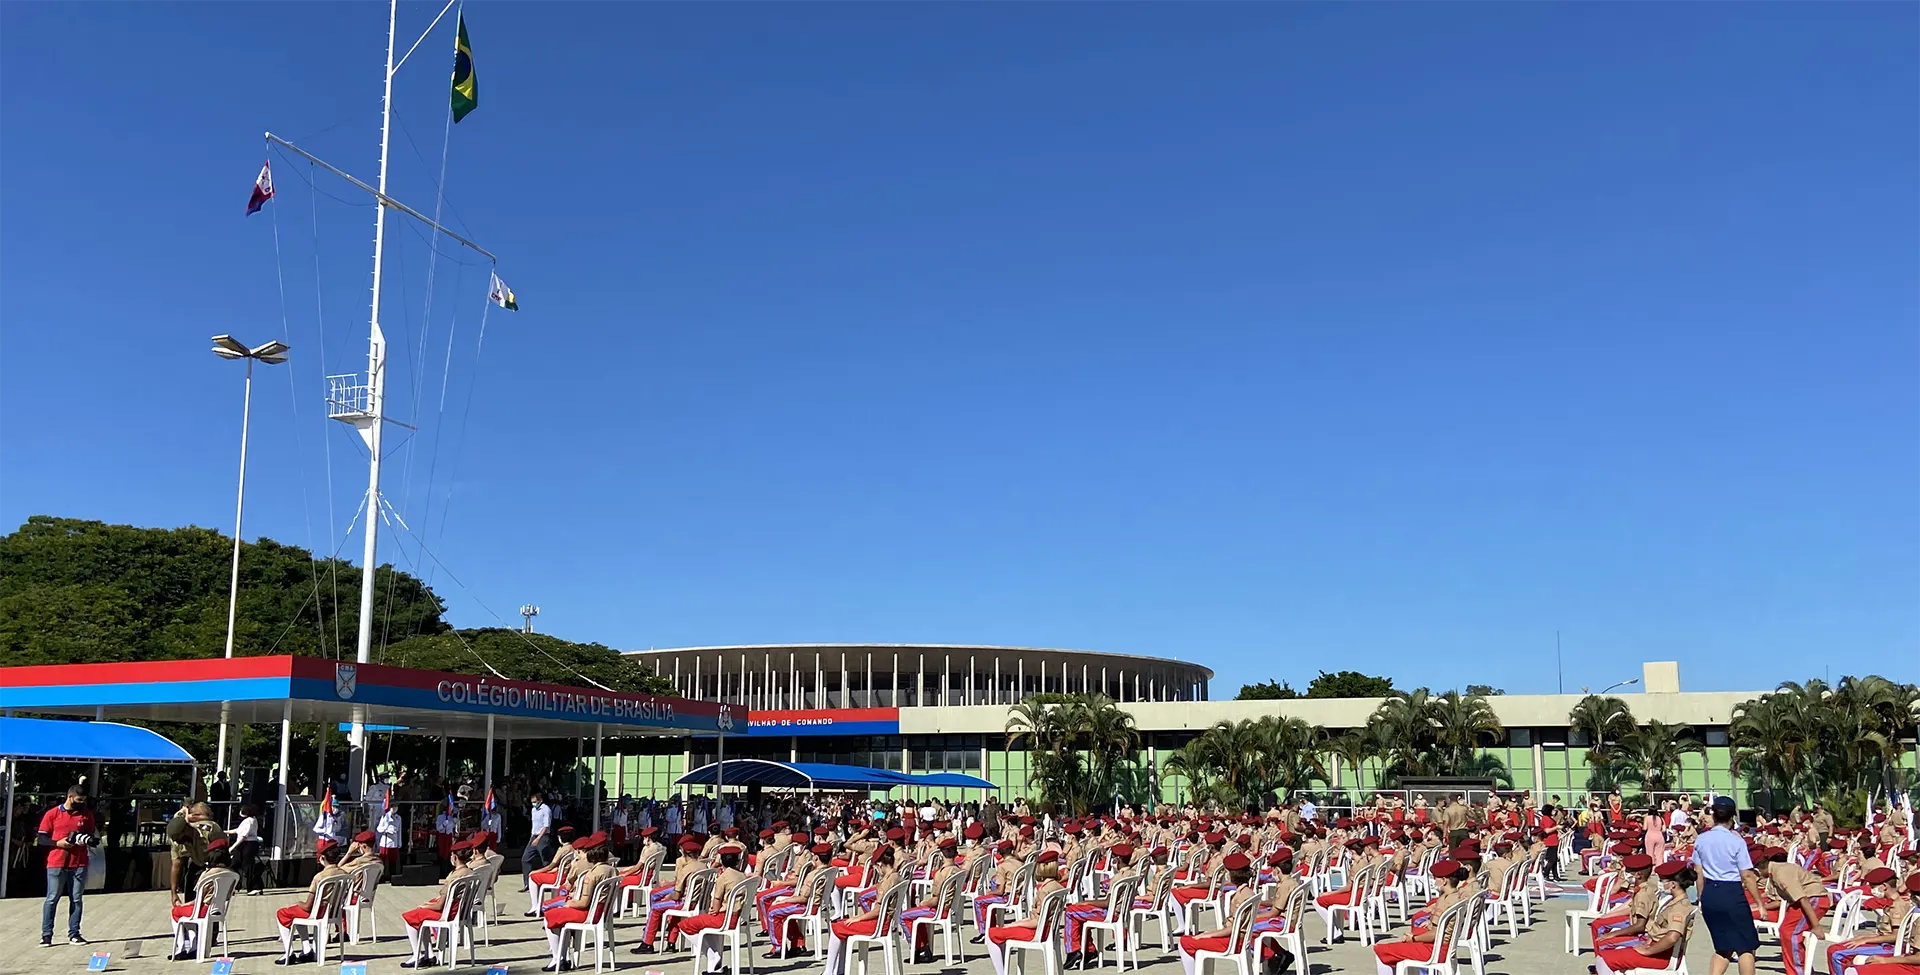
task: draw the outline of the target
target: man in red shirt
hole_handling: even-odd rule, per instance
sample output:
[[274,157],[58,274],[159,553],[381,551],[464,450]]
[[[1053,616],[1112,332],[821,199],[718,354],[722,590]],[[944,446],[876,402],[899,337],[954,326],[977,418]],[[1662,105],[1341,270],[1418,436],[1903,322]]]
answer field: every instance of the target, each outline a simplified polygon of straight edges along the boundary
[[83,945],[89,943],[81,936],[82,902],[89,857],[89,847],[97,842],[95,821],[92,812],[87,808],[85,791],[76,786],[69,789],[63,803],[47,811],[42,817],[37,830],[37,840],[40,846],[50,847],[46,863],[47,881],[43,910],[41,946],[52,946],[56,905],[63,892],[68,898],[68,944]]

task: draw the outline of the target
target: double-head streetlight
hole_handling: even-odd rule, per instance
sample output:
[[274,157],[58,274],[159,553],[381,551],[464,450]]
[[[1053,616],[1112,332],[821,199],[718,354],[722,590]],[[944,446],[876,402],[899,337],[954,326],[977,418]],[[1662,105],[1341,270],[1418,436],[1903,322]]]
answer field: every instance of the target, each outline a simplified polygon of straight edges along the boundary
[[[214,335],[212,353],[225,359],[246,361],[247,367],[243,405],[242,441],[240,455],[239,483],[231,569],[228,619],[225,646],[225,658],[232,658],[234,649],[240,555],[252,372],[255,361],[269,365],[287,362],[289,346],[282,342],[274,341],[252,348],[230,335]],[[228,730],[227,722],[223,720],[220,727],[218,750],[216,754],[216,771],[225,771]]]

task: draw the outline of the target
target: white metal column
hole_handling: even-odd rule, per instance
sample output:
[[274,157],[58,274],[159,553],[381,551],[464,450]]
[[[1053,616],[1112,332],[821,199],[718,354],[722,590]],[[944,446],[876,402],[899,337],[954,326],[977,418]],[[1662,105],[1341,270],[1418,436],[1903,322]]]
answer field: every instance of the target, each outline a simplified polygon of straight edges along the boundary
[[280,744],[277,774],[277,793],[274,826],[274,860],[282,859],[283,845],[286,839],[286,825],[289,821],[287,794],[289,775],[289,761],[292,713],[292,701],[283,701],[283,715],[280,725]]
[[589,785],[589,795],[592,807],[592,832],[596,833],[600,831],[602,806],[600,799],[604,775],[603,724],[595,723],[595,744],[593,780]]
[[485,743],[485,757],[483,763],[484,774],[483,779],[483,792],[481,798],[484,819],[485,804],[493,789],[493,775],[495,716],[490,713],[487,717]]

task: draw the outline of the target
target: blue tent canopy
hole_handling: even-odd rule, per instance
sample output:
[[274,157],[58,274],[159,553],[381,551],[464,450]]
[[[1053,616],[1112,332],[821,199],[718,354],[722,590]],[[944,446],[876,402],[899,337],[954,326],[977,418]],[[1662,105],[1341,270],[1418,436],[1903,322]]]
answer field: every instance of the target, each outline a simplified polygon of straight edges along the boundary
[[776,788],[870,790],[885,790],[904,785],[918,784],[918,779],[902,773],[866,767],[808,762],[782,762],[759,759],[730,759],[722,763],[714,763],[689,772],[676,780],[676,784],[697,785],[713,785],[718,781],[726,785],[757,785]]
[[912,777],[915,785],[929,786],[975,788],[980,789],[997,789],[997,785],[981,777],[955,772],[943,772],[921,774]]
[[12,759],[80,762],[194,764],[196,760],[177,744],[151,730],[117,723],[93,721],[71,721],[0,716],[0,757]]

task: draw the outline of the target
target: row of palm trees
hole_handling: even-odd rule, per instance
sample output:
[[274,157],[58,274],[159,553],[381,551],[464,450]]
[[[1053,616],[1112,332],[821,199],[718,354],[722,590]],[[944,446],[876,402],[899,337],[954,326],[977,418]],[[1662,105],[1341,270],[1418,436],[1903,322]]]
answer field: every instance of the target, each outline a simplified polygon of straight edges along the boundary
[[1346,784],[1355,784],[1371,765],[1379,782],[1389,783],[1405,776],[1485,776],[1511,784],[1511,775],[1502,760],[1481,750],[1502,740],[1504,729],[1485,696],[1423,688],[1385,698],[1363,726],[1332,733],[1295,718],[1273,716],[1215,724],[1166,760],[1165,771],[1185,778],[1197,798],[1212,799],[1231,806],[1258,805],[1268,796],[1280,796],[1333,782],[1335,767]]
[[[1482,750],[1502,742],[1505,730],[1486,696],[1420,689],[1383,699],[1364,726],[1333,732],[1288,716],[1218,722],[1163,761],[1161,772],[1183,778],[1196,796],[1239,806],[1332,783],[1336,777],[1353,786],[1369,769],[1384,787],[1408,776],[1479,776],[1512,783],[1504,762]],[[1756,780],[1772,806],[1776,798],[1798,800],[1894,788],[1905,748],[1919,753],[1920,687],[1873,676],[1788,683],[1733,708],[1729,730],[1731,772]],[[1108,697],[1097,695],[1041,695],[1015,705],[1006,726],[1010,748],[1030,750],[1029,780],[1045,802],[1081,813],[1101,807],[1116,796],[1148,785],[1136,761],[1141,739],[1131,716]],[[1624,698],[1589,694],[1568,713],[1568,727],[1587,744],[1590,790],[1637,784],[1644,794],[1675,790],[1685,759],[1707,750],[1693,727],[1636,719]]]

